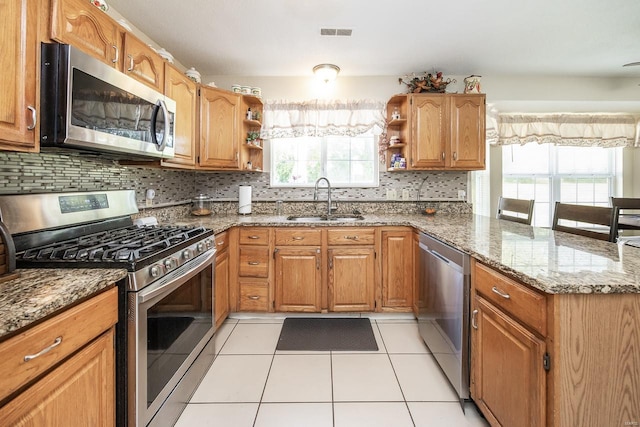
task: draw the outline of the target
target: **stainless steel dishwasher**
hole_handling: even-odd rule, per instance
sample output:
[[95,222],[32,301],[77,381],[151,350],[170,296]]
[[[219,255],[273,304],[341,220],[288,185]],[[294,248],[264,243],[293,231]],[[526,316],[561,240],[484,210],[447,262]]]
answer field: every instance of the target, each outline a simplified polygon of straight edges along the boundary
[[469,313],[470,309],[470,256],[424,234],[420,234],[420,241],[419,283],[422,301],[418,317],[418,325],[421,336],[457,393],[462,406],[469,397],[470,365]]

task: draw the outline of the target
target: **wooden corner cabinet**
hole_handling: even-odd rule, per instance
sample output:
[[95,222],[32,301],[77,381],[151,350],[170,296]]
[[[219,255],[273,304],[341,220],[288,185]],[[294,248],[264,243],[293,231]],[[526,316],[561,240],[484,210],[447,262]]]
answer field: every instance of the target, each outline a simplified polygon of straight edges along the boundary
[[161,165],[171,167],[193,169],[196,163],[196,152],[198,132],[197,126],[198,120],[198,87],[196,83],[168,62],[165,62],[165,75],[164,94],[168,97],[176,102],[175,130],[174,149],[174,157],[170,159],[162,159]]
[[[387,149],[386,162],[387,170],[407,170],[407,161],[409,154],[407,149],[410,136],[410,130],[408,117],[410,116],[409,101],[409,96],[400,94],[394,96],[388,101],[386,110],[387,130],[387,137],[390,143]],[[405,167],[396,166],[392,159],[394,155],[399,155],[405,159]],[[395,142],[392,145],[391,141]]]
[[13,0],[2,3],[3,27],[0,38],[0,44],[3,50],[0,71],[0,88],[2,92],[0,99],[0,150],[35,152],[39,149],[37,134],[38,104],[38,61],[40,48],[39,43],[39,2],[35,0]]
[[[3,361],[0,370],[3,380],[0,386],[0,419],[3,425],[74,425],[115,426],[115,375],[114,326],[117,321],[117,288],[114,287],[29,329],[22,333],[0,343],[0,357]],[[31,355],[30,359],[25,360],[25,355]],[[39,351],[50,347],[49,351]]]
[[[402,144],[407,146],[388,147],[388,154],[397,151],[407,158],[407,168],[413,170],[476,170],[485,168],[486,145],[485,130],[486,123],[485,110],[485,94],[408,94],[392,96],[387,106],[387,113],[396,109],[403,115],[404,108],[408,108],[407,122],[391,120],[388,125],[388,136],[398,135]],[[388,159],[388,167],[393,170],[390,164]],[[406,101],[409,107],[403,107]]]

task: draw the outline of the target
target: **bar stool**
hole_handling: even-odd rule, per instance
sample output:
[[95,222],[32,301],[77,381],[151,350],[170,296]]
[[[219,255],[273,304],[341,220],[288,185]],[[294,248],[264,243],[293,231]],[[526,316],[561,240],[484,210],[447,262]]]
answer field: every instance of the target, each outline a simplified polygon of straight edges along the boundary
[[[534,204],[534,200],[528,200],[508,198],[500,197],[498,207],[497,218],[522,223],[529,225],[531,224]],[[504,212],[516,213],[514,214],[505,214]],[[518,214],[523,215],[525,216],[518,216]]]

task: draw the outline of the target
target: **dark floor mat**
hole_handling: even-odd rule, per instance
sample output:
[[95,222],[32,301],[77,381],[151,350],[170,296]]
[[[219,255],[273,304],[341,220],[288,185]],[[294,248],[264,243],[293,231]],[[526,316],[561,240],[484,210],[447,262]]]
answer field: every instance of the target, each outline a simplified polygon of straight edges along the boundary
[[365,318],[299,318],[286,318],[283,325],[276,350],[303,351],[377,351],[378,347],[375,339],[370,320]]
[[[193,317],[158,317],[156,318],[148,318],[148,331],[147,348],[150,350],[167,350],[175,340],[187,329],[194,319]],[[152,331],[156,331],[155,335]]]

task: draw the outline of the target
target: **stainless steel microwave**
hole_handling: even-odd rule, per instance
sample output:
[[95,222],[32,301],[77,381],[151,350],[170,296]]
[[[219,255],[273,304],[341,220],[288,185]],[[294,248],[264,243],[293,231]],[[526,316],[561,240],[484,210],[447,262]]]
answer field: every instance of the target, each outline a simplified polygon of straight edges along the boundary
[[119,154],[123,158],[170,158],[174,156],[175,129],[174,125],[176,106],[174,101],[108,65],[84,53],[70,45],[42,43],[41,54],[41,92],[40,147],[66,147]]

